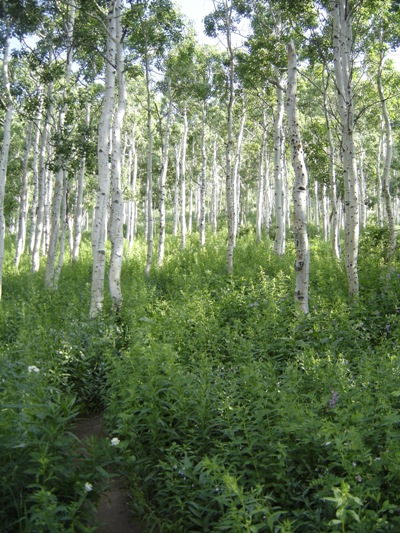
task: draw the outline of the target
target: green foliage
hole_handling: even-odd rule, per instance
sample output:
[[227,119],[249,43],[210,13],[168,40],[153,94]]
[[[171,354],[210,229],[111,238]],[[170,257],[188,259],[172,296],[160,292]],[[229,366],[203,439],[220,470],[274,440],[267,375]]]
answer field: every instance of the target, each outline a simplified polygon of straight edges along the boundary
[[[0,518],[3,532],[68,531],[78,531],[87,532],[91,530],[87,523],[95,508],[95,504],[103,488],[108,475],[85,456],[80,455],[80,443],[69,430],[78,412],[73,397],[66,395],[50,383],[43,368],[18,362],[12,362],[0,359],[2,386],[0,393],[1,410],[0,427],[0,447],[1,451],[0,468],[1,481],[0,486]],[[95,488],[88,493],[84,486],[89,482]]]
[[[18,276],[7,263],[0,319],[1,362],[3,375],[1,433],[2,459],[1,517],[8,530],[88,530],[87,511],[96,503],[105,469],[95,467],[111,459],[99,449],[77,466],[71,458],[78,444],[68,431],[78,410],[104,409],[110,433],[120,440],[120,468],[132,493],[137,512],[143,516],[147,530],[261,532],[397,531],[400,527],[399,480],[400,316],[398,310],[400,285],[397,264],[384,265],[384,234],[371,226],[362,236],[360,255],[361,296],[357,304],[348,300],[345,266],[333,258],[329,244],[320,242],[316,230],[311,240],[311,310],[308,316],[296,315],[293,300],[293,245],[282,258],[272,254],[272,242],[256,243],[254,233],[245,228],[237,239],[234,276],[225,275],[226,232],[208,237],[207,246],[201,249],[198,236],[188,236],[187,248],[178,254],[179,239],[167,241],[165,265],[144,278],[145,246],[135,241],[132,255],[125,261],[122,280],[126,304],[118,320],[106,315],[89,321],[90,271],[89,243],[83,243],[81,262],[64,267],[58,292],[45,292],[41,274],[32,275],[24,258]],[[87,481],[95,488],[88,494],[84,489]]]

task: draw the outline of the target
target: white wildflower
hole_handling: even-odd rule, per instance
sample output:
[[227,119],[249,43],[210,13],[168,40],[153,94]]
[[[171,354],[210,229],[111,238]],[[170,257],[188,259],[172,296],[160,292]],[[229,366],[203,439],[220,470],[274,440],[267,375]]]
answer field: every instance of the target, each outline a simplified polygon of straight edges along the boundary
[[111,445],[114,446],[118,446],[120,444],[120,440],[116,437],[115,437],[111,439]]
[[28,373],[34,372],[36,373],[40,372],[39,368],[34,365],[30,366],[28,366]]
[[91,483],[87,482],[86,482],[84,486],[85,491],[87,492],[91,492],[93,489],[93,487]]

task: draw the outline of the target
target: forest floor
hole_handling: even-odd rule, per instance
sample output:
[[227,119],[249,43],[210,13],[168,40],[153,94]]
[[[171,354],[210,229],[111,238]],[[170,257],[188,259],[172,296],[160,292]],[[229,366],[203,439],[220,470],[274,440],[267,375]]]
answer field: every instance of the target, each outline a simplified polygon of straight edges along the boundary
[[[118,477],[112,477],[109,489],[100,498],[97,510],[96,523],[101,524],[95,533],[144,533],[139,525],[134,524],[133,517],[128,505],[129,497],[126,491],[123,487],[122,482]],[[106,438],[102,418],[100,414],[95,414],[79,420],[73,430],[74,433],[84,444],[86,439],[93,437],[100,439]]]

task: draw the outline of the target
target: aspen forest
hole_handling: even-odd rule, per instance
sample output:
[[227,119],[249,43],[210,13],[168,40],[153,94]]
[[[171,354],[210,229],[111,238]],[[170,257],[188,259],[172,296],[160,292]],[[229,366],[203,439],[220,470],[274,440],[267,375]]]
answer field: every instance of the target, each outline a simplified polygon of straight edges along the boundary
[[177,0],[0,0],[0,531],[6,533],[181,533],[204,532],[253,533],[400,532],[400,0],[192,0],[193,12],[203,9],[201,21],[194,21]]

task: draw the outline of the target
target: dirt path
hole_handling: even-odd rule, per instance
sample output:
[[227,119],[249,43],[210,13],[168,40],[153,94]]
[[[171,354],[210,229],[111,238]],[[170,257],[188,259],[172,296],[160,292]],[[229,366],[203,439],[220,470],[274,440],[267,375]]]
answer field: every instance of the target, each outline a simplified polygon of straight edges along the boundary
[[[97,512],[97,520],[101,525],[96,531],[96,533],[143,533],[143,531],[139,526],[132,523],[132,516],[128,506],[128,496],[121,486],[121,482],[115,477],[111,482],[110,488],[100,499]],[[73,430],[75,435],[84,442],[86,438],[94,436],[100,439],[106,438],[103,426],[101,415],[92,415],[92,416],[79,420]]]

